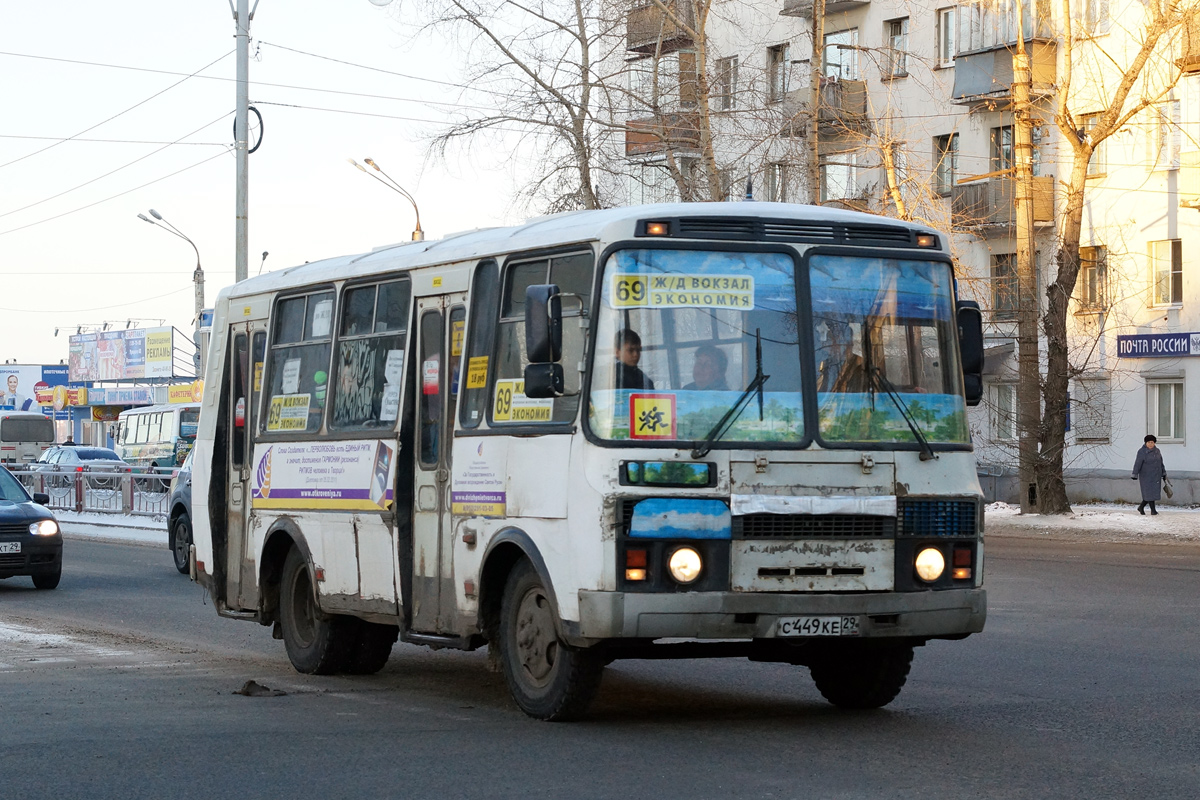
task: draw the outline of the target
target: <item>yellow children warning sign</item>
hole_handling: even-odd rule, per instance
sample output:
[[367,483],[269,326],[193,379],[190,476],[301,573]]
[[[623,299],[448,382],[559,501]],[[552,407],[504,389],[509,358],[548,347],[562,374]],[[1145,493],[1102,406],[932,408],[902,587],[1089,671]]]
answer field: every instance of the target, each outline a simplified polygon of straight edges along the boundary
[[754,308],[754,277],[749,275],[624,274],[613,275],[611,298],[612,305],[618,308],[635,307],[658,308],[684,307],[719,308],[749,311]]
[[670,394],[632,393],[629,398],[629,423],[630,439],[676,439],[676,395]]

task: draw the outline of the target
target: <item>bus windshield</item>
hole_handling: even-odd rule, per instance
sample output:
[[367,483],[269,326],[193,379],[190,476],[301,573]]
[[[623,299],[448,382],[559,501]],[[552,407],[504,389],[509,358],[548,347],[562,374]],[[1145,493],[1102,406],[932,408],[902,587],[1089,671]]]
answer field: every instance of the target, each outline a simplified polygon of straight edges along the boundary
[[911,442],[915,436],[905,417],[906,413],[929,442],[964,443],[969,441],[960,367],[955,344],[957,333],[950,266],[946,263],[824,254],[810,257],[809,268],[820,437],[829,442]]
[[190,441],[195,441],[200,413],[198,409],[184,409],[180,411],[179,432],[179,436]]
[[[604,439],[654,442],[666,440],[700,441],[706,439],[760,371],[768,377],[762,385],[762,417],[755,399],[730,421],[720,437],[722,442],[800,442],[804,437],[794,259],[785,253],[654,249],[617,250],[607,261],[603,277],[588,418],[593,432]],[[761,341],[761,366],[756,353]]]
[[47,418],[25,417],[17,418],[4,418],[0,423],[0,441],[11,442],[53,442],[55,438],[53,423]]

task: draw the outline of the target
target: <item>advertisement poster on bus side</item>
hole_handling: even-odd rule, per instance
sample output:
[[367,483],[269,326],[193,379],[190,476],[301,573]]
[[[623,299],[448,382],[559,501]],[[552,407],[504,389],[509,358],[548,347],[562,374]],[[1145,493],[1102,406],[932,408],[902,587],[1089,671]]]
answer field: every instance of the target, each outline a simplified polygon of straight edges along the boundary
[[457,515],[483,517],[502,517],[506,516],[507,498],[507,442],[498,438],[481,439],[458,439],[454,444],[451,496],[452,514]]
[[294,442],[270,444],[256,449],[252,479],[251,504],[255,508],[373,510],[377,511],[391,508],[396,457],[396,443],[379,440],[362,441]]

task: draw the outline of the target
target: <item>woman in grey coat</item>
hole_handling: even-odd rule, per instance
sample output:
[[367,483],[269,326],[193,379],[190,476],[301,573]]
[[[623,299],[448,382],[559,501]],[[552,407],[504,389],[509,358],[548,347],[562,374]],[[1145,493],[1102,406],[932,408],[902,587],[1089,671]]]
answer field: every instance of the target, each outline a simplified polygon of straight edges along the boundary
[[1138,507],[1139,513],[1145,515],[1145,506],[1149,504],[1152,515],[1157,515],[1156,503],[1161,497],[1161,487],[1166,474],[1161,452],[1156,446],[1156,437],[1148,434],[1144,439],[1144,446],[1138,450],[1131,478],[1139,480],[1142,499],[1142,503]]

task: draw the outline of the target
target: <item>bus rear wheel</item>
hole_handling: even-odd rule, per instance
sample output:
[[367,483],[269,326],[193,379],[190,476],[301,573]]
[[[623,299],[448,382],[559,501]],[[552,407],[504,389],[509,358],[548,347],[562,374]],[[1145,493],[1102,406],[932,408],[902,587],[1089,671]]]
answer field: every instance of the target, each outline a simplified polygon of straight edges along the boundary
[[348,653],[343,671],[347,674],[358,675],[369,675],[377,673],[386,665],[394,644],[398,637],[399,630],[397,626],[366,622],[362,620],[352,619],[354,630],[353,635],[348,645]]
[[831,703],[844,709],[874,709],[883,707],[895,699],[906,682],[913,657],[913,647],[909,645],[892,645],[876,647],[851,647],[832,649],[813,662],[810,668],[812,677],[819,691]]
[[352,620],[341,616],[325,614],[317,605],[314,588],[306,560],[298,548],[292,547],[285,560],[280,590],[280,621],[284,643],[290,660],[296,670],[306,674],[333,674],[339,672],[348,658],[353,640]]
[[601,654],[595,650],[573,648],[560,640],[557,633],[559,622],[548,592],[534,568],[527,562],[521,562],[508,577],[502,601],[500,631],[501,663],[510,692],[518,705],[528,716],[549,721],[564,721],[577,718],[585,712],[600,684],[604,663]]

